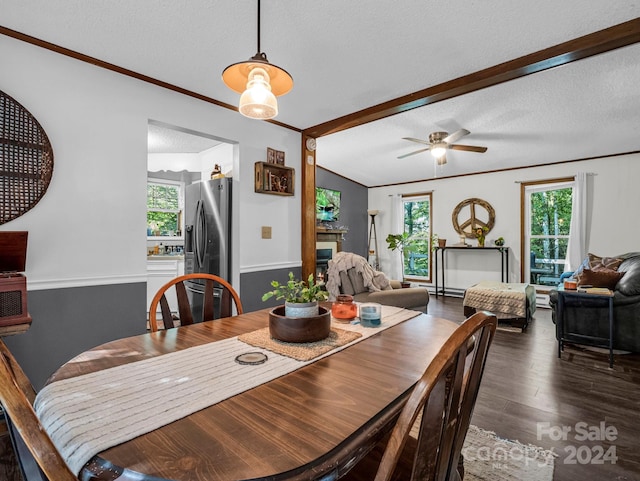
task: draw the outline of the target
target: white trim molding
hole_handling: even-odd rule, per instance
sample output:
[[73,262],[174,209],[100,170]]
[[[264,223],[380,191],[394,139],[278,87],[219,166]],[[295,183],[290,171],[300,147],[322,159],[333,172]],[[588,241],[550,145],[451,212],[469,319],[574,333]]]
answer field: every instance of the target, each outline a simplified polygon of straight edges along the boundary
[[32,280],[27,279],[27,290],[31,291],[55,289],[71,288],[118,284],[139,283],[147,283],[147,275],[125,275],[123,276],[113,276],[95,277],[64,279]]
[[295,261],[293,262],[276,263],[266,264],[261,264],[249,266],[240,266],[240,274],[263,271],[269,271],[281,269],[289,269],[303,266],[301,261]]

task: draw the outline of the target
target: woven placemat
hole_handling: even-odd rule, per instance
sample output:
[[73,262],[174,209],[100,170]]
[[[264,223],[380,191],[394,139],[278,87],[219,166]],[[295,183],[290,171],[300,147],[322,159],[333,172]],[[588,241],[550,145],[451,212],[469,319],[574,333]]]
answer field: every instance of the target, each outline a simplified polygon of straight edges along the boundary
[[292,343],[284,342],[271,338],[268,327],[238,336],[239,340],[255,347],[263,348],[282,355],[301,361],[309,361],[334,349],[345,345],[362,336],[362,334],[337,328],[332,328],[328,337],[320,341],[305,343]]

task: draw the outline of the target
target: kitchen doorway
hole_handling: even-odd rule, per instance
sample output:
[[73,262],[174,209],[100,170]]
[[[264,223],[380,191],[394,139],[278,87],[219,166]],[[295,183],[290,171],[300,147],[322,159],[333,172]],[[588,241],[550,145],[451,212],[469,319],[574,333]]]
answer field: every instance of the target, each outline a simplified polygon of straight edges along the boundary
[[[188,237],[185,226],[192,222],[187,218],[186,193],[190,185],[209,180],[215,177],[232,177],[234,161],[234,144],[213,135],[195,131],[153,120],[148,120],[147,194],[147,307],[159,288],[170,280],[185,273],[185,241]],[[176,299],[168,299],[172,309]]]

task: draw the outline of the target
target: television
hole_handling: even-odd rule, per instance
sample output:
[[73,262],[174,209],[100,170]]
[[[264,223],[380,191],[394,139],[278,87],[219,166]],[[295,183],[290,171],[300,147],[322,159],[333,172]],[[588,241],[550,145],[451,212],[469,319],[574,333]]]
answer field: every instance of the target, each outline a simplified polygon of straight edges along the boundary
[[327,222],[337,221],[339,219],[340,211],[341,192],[337,190],[321,187],[316,187],[316,218],[318,221]]

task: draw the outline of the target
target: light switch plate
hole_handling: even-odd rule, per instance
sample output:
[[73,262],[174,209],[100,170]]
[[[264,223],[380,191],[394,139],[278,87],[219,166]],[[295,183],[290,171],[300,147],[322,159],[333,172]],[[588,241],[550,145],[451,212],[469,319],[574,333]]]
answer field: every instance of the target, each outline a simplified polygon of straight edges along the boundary
[[271,226],[262,226],[261,229],[261,235],[262,239],[271,239],[272,237],[272,230]]

